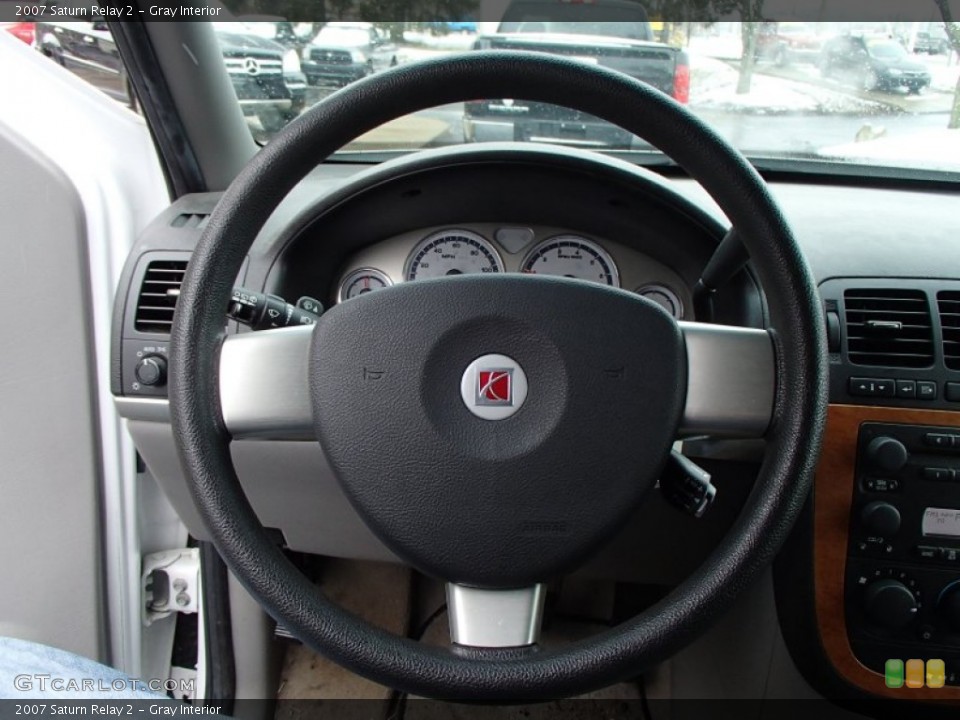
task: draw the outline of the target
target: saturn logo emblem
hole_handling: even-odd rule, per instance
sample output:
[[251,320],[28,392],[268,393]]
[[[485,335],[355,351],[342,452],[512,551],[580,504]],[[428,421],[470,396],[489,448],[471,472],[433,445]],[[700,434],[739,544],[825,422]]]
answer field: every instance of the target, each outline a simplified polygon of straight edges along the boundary
[[528,390],[526,375],[518,363],[507,356],[495,354],[478,357],[465,369],[461,383],[461,396],[468,410],[476,416],[486,420],[501,420],[511,416],[519,410],[526,398]]

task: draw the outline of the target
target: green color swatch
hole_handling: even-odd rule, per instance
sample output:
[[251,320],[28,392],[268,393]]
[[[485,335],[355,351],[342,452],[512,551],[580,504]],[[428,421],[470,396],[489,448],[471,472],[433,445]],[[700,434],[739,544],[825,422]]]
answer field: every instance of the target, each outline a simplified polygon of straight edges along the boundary
[[898,659],[888,659],[885,664],[885,683],[888,688],[901,688],[904,684],[904,664],[902,660]]

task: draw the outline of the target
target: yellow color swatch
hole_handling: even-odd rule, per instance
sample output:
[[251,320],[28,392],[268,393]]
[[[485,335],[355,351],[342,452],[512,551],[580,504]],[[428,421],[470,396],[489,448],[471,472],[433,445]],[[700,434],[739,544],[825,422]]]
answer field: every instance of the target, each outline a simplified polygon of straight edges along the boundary
[[909,688],[922,688],[924,685],[924,661],[919,659],[909,659],[906,663],[906,686]]
[[932,659],[927,661],[926,666],[926,686],[932,688],[942,688],[945,684],[945,662],[941,659]]

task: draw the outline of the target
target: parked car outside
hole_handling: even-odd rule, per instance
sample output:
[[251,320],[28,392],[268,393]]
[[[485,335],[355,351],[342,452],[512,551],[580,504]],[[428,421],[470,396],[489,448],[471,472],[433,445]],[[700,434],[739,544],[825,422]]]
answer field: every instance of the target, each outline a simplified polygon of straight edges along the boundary
[[383,69],[398,65],[397,46],[382,35],[371,23],[349,22],[331,22],[324,26],[302,51],[302,68],[310,85],[329,83],[336,85],[344,85]]
[[[246,115],[257,117],[265,130],[274,132],[302,111],[305,104],[306,80],[300,69],[298,53],[273,41],[250,33],[243,23],[213,23],[215,33],[238,99]],[[133,107],[137,102],[113,38],[105,22],[89,22],[40,22],[36,24],[36,45],[40,51],[112,97]]]
[[277,132],[291,119],[299,115],[305,106],[306,78],[302,72],[299,57],[295,49],[287,48],[273,40],[253,34],[246,23],[228,22],[213,23],[226,67],[241,105],[246,115],[256,115],[267,132]]
[[111,33],[105,21],[74,22],[44,21],[35,24],[35,42],[37,50],[115,99],[133,107],[135,103],[135,96]]
[[0,22],[0,29],[3,29],[24,42],[30,45],[34,44],[35,32],[35,24],[32,22]]
[[762,24],[756,37],[756,55],[758,59],[770,60],[781,66],[799,62],[815,63],[821,50],[822,42],[812,23],[790,22],[768,22]]
[[[625,73],[670,95],[683,104],[689,101],[690,68],[688,56],[682,49],[653,40],[653,32],[645,10],[639,4],[617,0],[598,0],[588,5],[551,2],[547,0],[513,0],[494,34],[480,35],[474,44],[475,51],[506,50],[533,51],[560,55]],[[506,141],[544,142],[595,148],[630,148],[633,142],[631,134],[616,126],[583,113],[558,106],[515,99],[492,98],[464,103],[463,125],[465,142]],[[603,17],[601,22],[584,22],[583,17]]]
[[914,53],[939,54],[947,53],[950,49],[950,44],[944,32],[918,32],[915,39],[913,47]]
[[931,84],[931,75],[925,65],[911,56],[902,45],[892,39],[880,37],[843,36],[832,39],[825,45],[820,60],[820,69],[823,76],[857,84],[863,89],[869,91],[889,91],[905,87],[910,93],[918,93]]

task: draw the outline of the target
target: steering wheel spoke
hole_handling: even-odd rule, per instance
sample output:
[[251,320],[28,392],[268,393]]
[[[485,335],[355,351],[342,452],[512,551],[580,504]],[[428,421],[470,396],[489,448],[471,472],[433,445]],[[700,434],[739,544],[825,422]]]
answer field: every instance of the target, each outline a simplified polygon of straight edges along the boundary
[[686,345],[688,368],[687,393],[680,429],[681,436],[708,435],[726,437],[762,437],[770,426],[776,390],[776,365],[772,338],[768,332],[756,329],[688,322],[680,322]]
[[539,584],[517,589],[483,589],[448,583],[446,589],[451,642],[456,646],[483,649],[523,648],[535,645],[539,640],[547,585]]
[[222,416],[227,429],[234,439],[314,440],[313,417],[309,389],[308,371],[312,326],[293,327],[246,333],[228,337],[221,346],[219,368],[219,392]]

